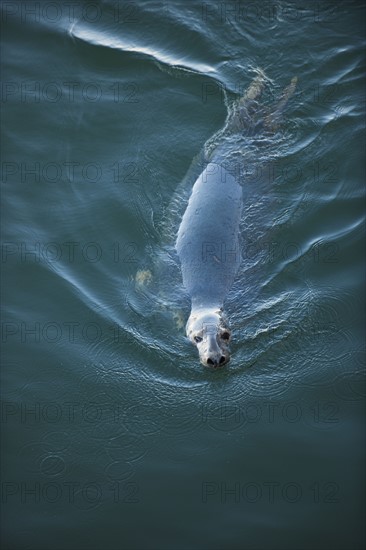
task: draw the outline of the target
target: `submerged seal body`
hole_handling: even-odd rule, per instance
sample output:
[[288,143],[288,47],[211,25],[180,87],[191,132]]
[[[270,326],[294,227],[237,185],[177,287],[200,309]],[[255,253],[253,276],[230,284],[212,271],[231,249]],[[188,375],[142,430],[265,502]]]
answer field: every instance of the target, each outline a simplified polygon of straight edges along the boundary
[[[193,185],[191,195],[177,234],[176,248],[180,261],[184,286],[191,298],[192,308],[186,327],[186,334],[198,350],[201,363],[205,366],[214,367],[224,366],[230,359],[229,346],[231,334],[223,313],[224,300],[233,282],[241,261],[239,241],[239,232],[244,184],[224,168],[222,148],[216,147],[207,165]],[[256,110],[256,100],[260,95],[265,80],[260,76],[254,80],[245,95],[241,98],[228,118],[222,136],[241,134],[258,126],[258,119],[253,126],[251,111]],[[259,122],[273,126],[277,122],[288,99],[295,89],[296,78],[284,91],[276,109],[266,118],[262,115]],[[230,147],[236,140],[228,139]]]

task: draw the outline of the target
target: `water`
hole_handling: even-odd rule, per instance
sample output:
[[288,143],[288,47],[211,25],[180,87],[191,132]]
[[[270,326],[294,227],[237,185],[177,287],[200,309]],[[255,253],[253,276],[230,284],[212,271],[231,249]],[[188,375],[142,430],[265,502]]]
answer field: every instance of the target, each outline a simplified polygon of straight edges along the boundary
[[[3,330],[2,395],[4,548],[31,549],[290,549],[356,549],[364,547],[364,353],[363,278],[364,84],[365,8],[358,3],[224,2],[75,2],[27,2],[2,2],[3,117],[2,166],[3,230]],[[243,264],[225,305],[233,331],[232,361],[222,372],[210,372],[199,365],[195,350],[185,338],[183,326],[190,310],[172,248],[175,231],[200,162],[199,154],[206,141],[223,127],[230,103],[244,91],[261,69],[268,79],[267,100],[269,105],[294,76],[299,77],[297,92],[288,106],[275,148],[252,141],[245,157],[249,177],[241,232]],[[256,179],[257,164],[266,176]]]

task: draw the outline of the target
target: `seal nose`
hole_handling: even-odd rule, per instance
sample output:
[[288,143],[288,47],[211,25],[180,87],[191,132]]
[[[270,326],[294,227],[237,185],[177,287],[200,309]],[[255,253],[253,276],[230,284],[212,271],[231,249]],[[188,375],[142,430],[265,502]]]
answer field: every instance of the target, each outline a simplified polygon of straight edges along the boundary
[[223,366],[229,359],[228,355],[226,356],[223,351],[218,344],[216,335],[216,331],[211,331],[213,332],[208,332],[206,336],[207,340],[207,347],[201,351],[201,361],[203,365],[215,368]]
[[219,366],[224,364],[226,361],[226,357],[223,355],[219,358],[213,357],[215,358],[208,357],[206,362],[208,366],[211,366],[215,368]]

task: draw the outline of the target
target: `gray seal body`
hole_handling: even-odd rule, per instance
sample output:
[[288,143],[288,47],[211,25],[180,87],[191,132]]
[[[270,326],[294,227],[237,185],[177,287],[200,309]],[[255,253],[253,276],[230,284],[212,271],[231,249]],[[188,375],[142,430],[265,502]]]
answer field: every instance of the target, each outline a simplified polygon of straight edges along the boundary
[[232,284],[240,264],[241,257],[238,237],[242,203],[242,187],[230,173],[221,166],[212,162],[208,164],[194,184],[191,195],[178,232],[176,247],[181,264],[184,285],[191,298],[192,310],[187,325],[187,335],[198,348],[201,361],[205,366],[223,366],[229,359],[228,345],[230,338],[230,332],[225,323],[222,314],[223,301]]
[[179,228],[176,244],[176,248],[180,259],[183,278],[183,283],[191,298],[193,309],[211,308],[220,309],[237,272],[240,262],[240,253],[238,237],[242,202],[242,188],[231,174],[218,164],[209,163],[194,184],[190,198]]

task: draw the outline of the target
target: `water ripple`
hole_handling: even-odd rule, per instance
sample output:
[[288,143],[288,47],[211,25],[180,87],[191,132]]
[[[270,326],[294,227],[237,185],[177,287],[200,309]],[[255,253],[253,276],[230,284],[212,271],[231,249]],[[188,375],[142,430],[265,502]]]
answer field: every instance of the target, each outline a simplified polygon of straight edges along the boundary
[[120,36],[116,36],[112,37],[110,32],[107,34],[91,28],[85,28],[80,25],[69,30],[69,35],[92,45],[104,47],[130,54],[143,58],[145,57],[151,59],[155,62],[173,69],[175,68],[199,74],[215,76],[217,71],[212,67],[204,63],[197,61],[188,60],[185,55],[178,56],[173,54],[171,50],[163,50],[151,45],[147,46],[140,43],[136,43],[137,39],[130,40],[132,41],[122,40]]

